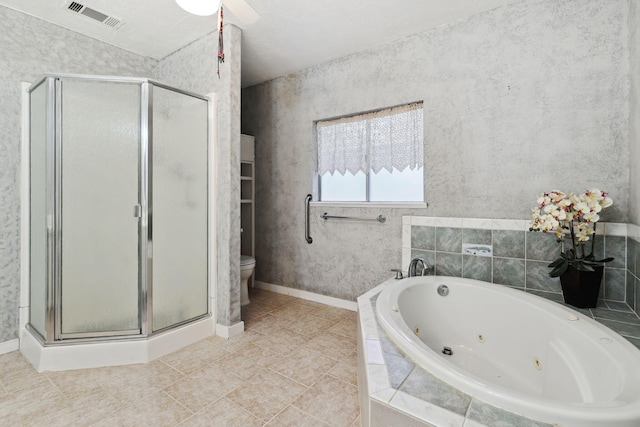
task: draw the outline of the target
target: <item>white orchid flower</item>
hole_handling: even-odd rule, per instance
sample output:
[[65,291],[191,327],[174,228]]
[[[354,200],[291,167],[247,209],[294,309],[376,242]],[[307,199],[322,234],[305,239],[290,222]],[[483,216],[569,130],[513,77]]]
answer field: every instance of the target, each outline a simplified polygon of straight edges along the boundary
[[548,196],[544,194],[540,194],[537,199],[537,201],[538,205],[543,206],[549,205],[551,203],[551,199]]
[[557,190],[555,190],[550,193],[549,192],[549,196],[554,203],[557,203],[563,199],[567,198],[566,197],[565,193],[562,192]]
[[573,207],[576,212],[579,212],[583,214],[586,213],[590,212],[590,209],[587,203],[581,201],[577,203],[576,203]]
[[559,221],[565,221],[567,217],[567,212],[561,209],[557,209],[552,212],[553,217]]
[[543,215],[541,218],[542,221],[541,226],[542,231],[552,231],[557,228],[560,224],[559,223],[552,215],[546,214],[548,215]]
[[599,221],[600,218],[598,214],[594,212],[590,212],[583,215],[583,219],[588,222],[593,223]]
[[572,205],[570,199],[566,198],[563,198],[563,199],[557,202],[557,206],[562,209],[567,208]]
[[601,191],[597,188],[591,188],[585,192],[585,196],[590,197],[588,198],[597,199],[595,200],[602,198],[602,191]]
[[606,197],[599,203],[602,208],[606,208],[612,205],[613,203],[612,199],[608,198],[610,197]]
[[579,232],[575,234],[575,235],[579,242],[585,242],[589,240],[589,235],[585,232]]
[[574,228],[574,233],[579,242],[585,242],[589,240],[589,235],[593,233],[593,230],[589,226],[587,223],[578,223]]

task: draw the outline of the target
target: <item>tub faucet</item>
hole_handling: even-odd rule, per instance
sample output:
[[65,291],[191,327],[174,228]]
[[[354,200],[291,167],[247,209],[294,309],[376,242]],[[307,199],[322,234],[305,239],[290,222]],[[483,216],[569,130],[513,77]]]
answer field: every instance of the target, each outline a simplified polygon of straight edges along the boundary
[[[422,276],[427,275],[428,271],[433,270],[433,267],[428,264],[423,258],[419,257],[412,259],[409,265],[408,272],[408,277],[412,277],[421,275]],[[417,270],[419,262],[422,266],[421,270]],[[420,274],[417,273],[420,272]]]

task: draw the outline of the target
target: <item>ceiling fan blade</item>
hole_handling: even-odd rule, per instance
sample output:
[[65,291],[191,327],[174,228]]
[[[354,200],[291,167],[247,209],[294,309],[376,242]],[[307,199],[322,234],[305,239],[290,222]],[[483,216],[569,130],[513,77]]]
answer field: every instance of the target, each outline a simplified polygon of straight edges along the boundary
[[257,21],[260,16],[246,0],[223,0],[223,4],[245,25],[249,25]]

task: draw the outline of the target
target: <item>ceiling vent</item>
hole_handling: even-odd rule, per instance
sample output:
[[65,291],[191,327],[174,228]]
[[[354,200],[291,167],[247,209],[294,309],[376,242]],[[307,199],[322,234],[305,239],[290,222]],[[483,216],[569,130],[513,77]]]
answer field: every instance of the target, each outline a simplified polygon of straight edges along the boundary
[[111,28],[116,29],[120,28],[124,23],[121,19],[105,14],[94,9],[88,7],[81,3],[74,1],[66,2],[64,6],[69,11],[78,14],[82,15],[95,21],[97,21]]

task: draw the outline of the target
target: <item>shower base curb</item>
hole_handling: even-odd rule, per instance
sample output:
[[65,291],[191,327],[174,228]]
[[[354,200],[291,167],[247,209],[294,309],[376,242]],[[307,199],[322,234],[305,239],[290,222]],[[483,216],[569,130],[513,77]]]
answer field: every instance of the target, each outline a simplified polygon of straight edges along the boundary
[[89,368],[145,363],[149,362],[185,347],[210,336],[215,335],[216,326],[214,317],[208,317],[175,329],[155,335],[146,339],[142,338],[118,341],[104,341],[92,343],[84,343],[44,346],[26,329],[21,330],[20,351],[25,358],[33,365],[37,372],[52,371],[60,371]]

